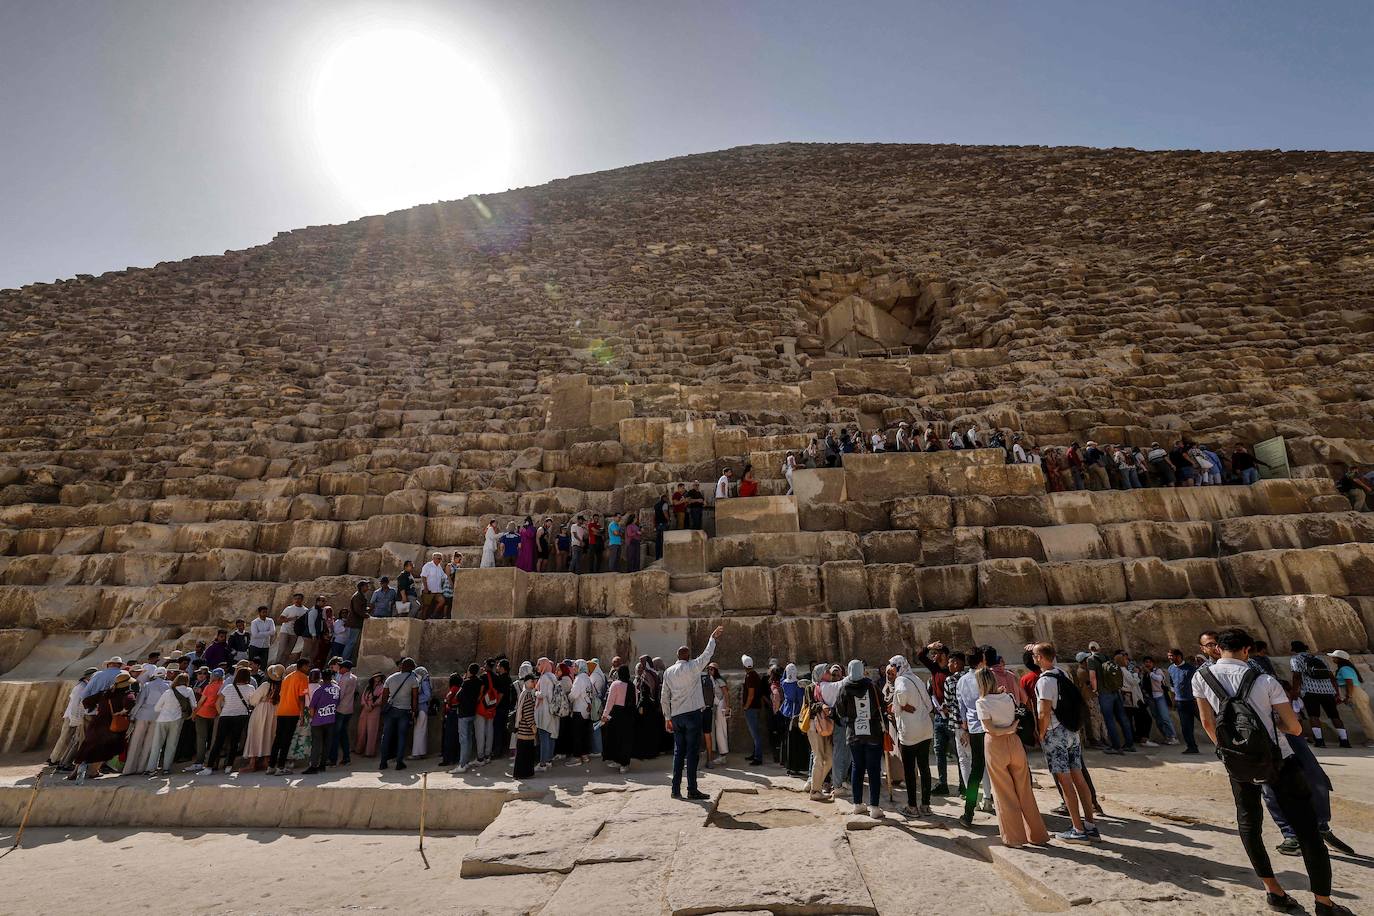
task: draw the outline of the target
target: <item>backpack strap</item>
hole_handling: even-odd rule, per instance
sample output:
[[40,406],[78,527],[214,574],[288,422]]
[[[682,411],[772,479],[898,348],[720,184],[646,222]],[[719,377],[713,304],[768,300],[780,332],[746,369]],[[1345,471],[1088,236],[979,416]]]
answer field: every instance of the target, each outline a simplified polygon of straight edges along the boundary
[[[1204,680],[1218,697],[1223,700],[1231,697],[1233,695],[1224,686],[1210,669],[1210,667],[1205,666],[1197,670]],[[1249,688],[1244,678],[1241,683],[1242,688],[1247,689]],[[1253,672],[1253,669],[1245,675],[1248,679]],[[1252,679],[1249,683],[1253,683]]]
[[1235,696],[1238,700],[1247,701],[1249,693],[1262,673],[1256,667],[1249,667],[1237,688]]

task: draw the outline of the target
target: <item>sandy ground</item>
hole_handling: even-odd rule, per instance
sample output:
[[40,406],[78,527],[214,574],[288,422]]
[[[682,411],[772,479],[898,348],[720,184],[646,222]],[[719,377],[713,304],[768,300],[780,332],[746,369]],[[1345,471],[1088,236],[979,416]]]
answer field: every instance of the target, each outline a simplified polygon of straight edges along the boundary
[[[1172,748],[1133,758],[1089,757],[1108,816],[1100,822],[1105,841],[1099,846],[1012,850],[1000,847],[993,818],[981,814],[972,832],[952,821],[959,809],[953,799],[936,801],[937,818],[914,822],[891,817],[881,824],[848,816],[848,805],[810,803],[790,780],[745,780],[731,770],[714,770],[701,784],[718,797],[676,840],[661,814],[679,811],[649,772],[631,784],[585,792],[574,769],[548,780],[549,794],[532,811],[541,832],[559,831],[590,804],[607,805],[607,796],[635,797],[647,818],[618,828],[668,832],[662,852],[582,858],[570,873],[553,872],[460,878],[461,860],[479,846],[478,834],[430,836],[422,859],[415,834],[376,832],[177,831],[30,829],[21,847],[0,860],[2,913],[74,913],[119,900],[144,900],[152,907],[174,901],[179,912],[235,914],[315,913],[345,911],[478,914],[533,913],[561,916],[582,912],[669,912],[684,899],[724,910],[768,905],[713,875],[694,875],[692,858],[680,855],[692,836],[721,848],[739,840],[762,852],[759,866],[774,874],[795,868],[797,882],[807,882],[807,863],[789,863],[784,849],[771,850],[770,838],[801,827],[842,838],[859,869],[849,894],[872,904],[857,911],[955,913],[975,901],[995,912],[1139,913],[1142,909],[1247,914],[1263,911],[1262,898],[1234,831],[1230,792],[1219,765],[1207,758],[1179,758]],[[1374,853],[1374,751],[1328,752],[1322,758],[1336,788],[1333,828],[1360,852]],[[1333,854],[1337,898],[1357,913],[1374,913],[1374,858]],[[1280,879],[1310,909],[1301,860],[1274,855]],[[1058,802],[1041,769],[1040,807],[1046,811]],[[831,912],[819,890],[811,907],[791,912]],[[13,830],[0,832],[0,848],[12,843]],[[1067,827],[1061,818],[1047,819],[1052,830]],[[613,833],[609,825],[596,834],[598,844]],[[1278,837],[1270,825],[1265,836],[1272,847]]]

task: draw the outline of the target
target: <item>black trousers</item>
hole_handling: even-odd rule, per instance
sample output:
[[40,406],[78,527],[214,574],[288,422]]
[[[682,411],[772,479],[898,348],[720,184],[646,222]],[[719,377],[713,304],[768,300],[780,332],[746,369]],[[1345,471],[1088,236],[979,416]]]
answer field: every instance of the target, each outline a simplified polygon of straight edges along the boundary
[[215,769],[223,755],[225,766],[231,766],[237,755],[237,749],[241,744],[249,719],[248,715],[220,716],[213,744],[210,751],[207,764],[210,769]]
[[928,739],[913,745],[899,744],[900,748],[908,805],[915,808],[917,804],[916,771],[919,766],[920,778],[920,804],[928,805],[931,797],[931,780],[929,766],[929,755],[933,739]]
[[[1272,786],[1280,809],[1294,831],[1299,842],[1312,893],[1319,896],[1330,896],[1332,874],[1329,856],[1319,832],[1316,816],[1306,778],[1297,759],[1290,757],[1284,761],[1277,780]],[[1237,825],[1242,844],[1258,877],[1273,878],[1274,872],[1262,836],[1264,817],[1261,785],[1241,782],[1230,780],[1236,808]]]
[[291,743],[298,720],[297,716],[278,716],[276,720],[276,731],[269,761],[269,767],[279,768],[286,766]]

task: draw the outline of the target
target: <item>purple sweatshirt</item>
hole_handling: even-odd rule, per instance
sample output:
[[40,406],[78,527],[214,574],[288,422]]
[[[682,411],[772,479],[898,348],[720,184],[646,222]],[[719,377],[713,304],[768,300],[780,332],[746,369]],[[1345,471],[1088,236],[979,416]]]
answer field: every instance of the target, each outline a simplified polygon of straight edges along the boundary
[[336,710],[340,695],[340,689],[333,682],[326,684],[321,684],[314,692],[309,701],[309,708],[311,712],[310,726],[321,726],[334,724]]

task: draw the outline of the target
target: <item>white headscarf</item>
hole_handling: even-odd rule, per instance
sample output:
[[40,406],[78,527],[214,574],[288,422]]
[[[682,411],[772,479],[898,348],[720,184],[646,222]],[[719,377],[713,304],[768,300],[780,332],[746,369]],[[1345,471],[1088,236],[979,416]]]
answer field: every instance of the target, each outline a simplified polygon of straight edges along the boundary
[[741,663],[743,667],[748,668],[753,668],[753,660],[751,656],[747,655],[741,655]]
[[798,671],[797,666],[793,663],[789,663],[786,667],[784,673],[784,682],[796,682],[798,678]]
[[861,660],[855,659],[848,663],[846,681],[856,682],[864,678],[864,665]]

